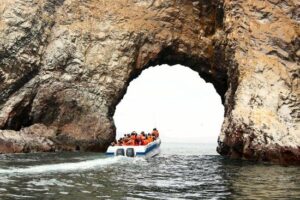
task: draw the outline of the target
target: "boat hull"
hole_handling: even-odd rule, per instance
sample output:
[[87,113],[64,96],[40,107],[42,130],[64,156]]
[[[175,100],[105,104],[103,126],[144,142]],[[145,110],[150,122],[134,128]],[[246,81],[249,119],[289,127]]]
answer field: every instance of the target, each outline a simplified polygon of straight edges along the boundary
[[160,147],[161,141],[162,140],[158,139],[152,142],[147,145],[137,146],[111,146],[107,149],[106,154],[108,156],[117,156],[136,157],[153,157],[159,154],[160,152]]

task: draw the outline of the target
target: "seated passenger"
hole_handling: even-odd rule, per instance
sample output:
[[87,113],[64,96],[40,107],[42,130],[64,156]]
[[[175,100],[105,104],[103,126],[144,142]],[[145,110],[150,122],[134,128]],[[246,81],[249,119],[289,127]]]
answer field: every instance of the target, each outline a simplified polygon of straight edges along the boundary
[[132,132],[130,138],[130,139],[135,140],[136,138],[136,133],[134,132]]
[[146,139],[146,135],[144,131],[142,131],[140,135],[141,135],[141,139],[144,140]]
[[120,146],[122,146],[123,142],[123,139],[121,137],[118,141],[117,145]]
[[157,139],[159,137],[159,133],[157,129],[155,127],[152,132],[152,133]]
[[138,145],[142,145],[142,140],[141,135],[137,135],[136,138],[135,142],[137,146]]
[[154,134],[151,133],[151,135],[153,139],[153,141],[157,139]]
[[142,140],[142,145],[147,145],[149,142],[147,137],[146,135],[145,139]]
[[131,138],[125,137],[123,140],[123,141],[122,145],[125,146],[126,146],[130,139]]
[[135,144],[135,140],[133,139],[129,139],[129,141],[125,144],[129,146],[134,146]]

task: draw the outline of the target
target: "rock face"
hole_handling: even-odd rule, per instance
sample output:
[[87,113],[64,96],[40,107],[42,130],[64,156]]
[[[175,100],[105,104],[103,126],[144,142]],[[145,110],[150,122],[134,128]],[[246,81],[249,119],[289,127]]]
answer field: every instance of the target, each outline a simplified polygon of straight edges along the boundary
[[104,151],[115,136],[115,127],[112,119],[116,106],[125,94],[130,81],[135,78],[146,68],[158,64],[182,64],[198,72],[200,76],[214,85],[225,106],[225,114],[217,151],[222,155],[231,157],[279,163],[300,164],[300,37],[300,3],[296,0],[253,0],[249,1],[213,0],[209,1],[201,0],[116,0],[110,1],[88,0],[1,0],[0,8],[0,153],[40,151],[71,150]]

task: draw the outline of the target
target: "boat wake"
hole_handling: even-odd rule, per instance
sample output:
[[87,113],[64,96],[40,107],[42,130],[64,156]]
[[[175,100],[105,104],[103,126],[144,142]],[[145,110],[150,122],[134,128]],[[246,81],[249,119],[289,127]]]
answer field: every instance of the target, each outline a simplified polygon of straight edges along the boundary
[[113,164],[121,161],[124,158],[118,157],[113,157],[109,158],[106,158],[90,160],[78,162],[68,163],[51,164],[41,165],[31,166],[24,168],[18,168],[0,169],[0,175],[23,174],[41,174],[45,173],[62,172],[82,171],[87,170],[97,169],[101,167]]

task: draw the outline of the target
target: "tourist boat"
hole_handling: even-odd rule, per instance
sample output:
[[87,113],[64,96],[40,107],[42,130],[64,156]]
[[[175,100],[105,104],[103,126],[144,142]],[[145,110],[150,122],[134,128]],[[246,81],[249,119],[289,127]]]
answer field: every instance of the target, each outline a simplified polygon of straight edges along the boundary
[[134,146],[111,146],[107,149],[106,154],[106,155],[111,156],[119,156],[134,157],[138,157],[142,156],[147,157],[153,157],[159,154],[160,150],[160,147],[161,141],[159,138],[154,141],[146,145]]

